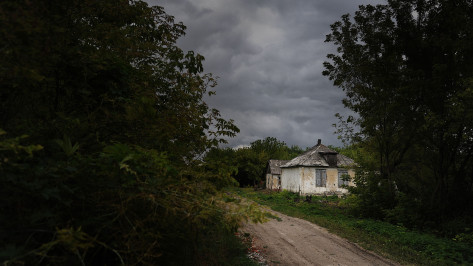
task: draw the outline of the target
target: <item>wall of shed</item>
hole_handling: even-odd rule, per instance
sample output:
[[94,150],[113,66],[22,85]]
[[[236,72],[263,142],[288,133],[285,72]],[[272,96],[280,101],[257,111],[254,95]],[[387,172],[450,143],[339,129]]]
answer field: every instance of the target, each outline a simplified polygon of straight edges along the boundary
[[[336,193],[346,193],[349,191],[347,189],[338,187],[338,168],[318,168],[320,169],[325,169],[327,176],[326,187],[316,187],[316,178],[315,171],[317,168],[313,167],[296,167],[294,168],[283,168],[281,176],[281,189],[303,194],[313,194]],[[352,179],[349,183],[349,186],[354,186],[353,179],[355,175],[355,171],[350,169],[348,173]]]
[[266,174],[266,188],[271,189],[278,189],[279,187],[279,185],[280,175],[272,174]]

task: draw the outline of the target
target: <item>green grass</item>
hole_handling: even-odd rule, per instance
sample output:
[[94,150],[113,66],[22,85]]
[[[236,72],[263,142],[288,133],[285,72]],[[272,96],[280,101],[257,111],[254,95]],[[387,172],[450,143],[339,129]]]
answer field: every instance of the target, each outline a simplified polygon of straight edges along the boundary
[[259,203],[270,207],[274,210],[290,216],[301,218],[326,228],[331,232],[359,245],[366,249],[371,250],[383,256],[403,264],[430,265],[450,265],[454,264],[473,265],[473,246],[467,243],[439,237],[432,234],[408,230],[404,227],[381,221],[366,219],[360,219],[351,215],[345,201],[335,196],[323,197],[312,197],[311,203],[296,200],[300,197],[296,194],[284,191],[280,193],[263,191],[254,191],[250,189],[237,189],[235,192],[242,196],[253,200]]

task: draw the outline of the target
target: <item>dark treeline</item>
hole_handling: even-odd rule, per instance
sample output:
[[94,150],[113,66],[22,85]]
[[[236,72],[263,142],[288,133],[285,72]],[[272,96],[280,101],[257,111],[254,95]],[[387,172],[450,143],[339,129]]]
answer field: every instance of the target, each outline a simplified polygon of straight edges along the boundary
[[[339,130],[353,144],[352,153],[360,155],[357,160],[361,167],[357,179],[357,188],[352,190],[357,196],[358,212],[367,216],[380,218],[411,227],[440,230],[446,234],[465,233],[470,234],[473,221],[473,13],[472,1],[422,0],[402,1],[390,0],[386,5],[361,6],[352,18],[348,14],[331,26],[333,32],[327,36],[327,41],[335,44],[338,53],[329,55],[330,62],[326,62],[324,74],[346,92],[345,106],[357,113],[357,118],[342,119]],[[359,128],[360,132],[355,134],[351,124]]]
[[301,154],[304,151],[296,145],[289,147],[285,142],[280,141],[273,137],[268,137],[261,140],[257,140],[253,142],[247,147],[243,147],[238,149],[226,148],[212,148],[206,155],[205,161],[209,164],[214,163],[227,165],[232,167],[232,175],[240,187],[255,186],[263,187],[264,181],[265,181],[266,165],[270,159],[287,160],[294,158]]
[[234,255],[230,240],[240,220],[248,217],[260,219],[258,210],[252,214],[221,192],[221,188],[232,184],[231,167],[206,163],[198,160],[204,153],[239,132],[233,122],[221,118],[218,111],[207,106],[203,98],[216,83],[210,74],[203,74],[202,56],[191,52],[186,53],[176,46],[176,41],[184,32],[185,26],[176,22],[159,7],[150,7],[143,1],[57,0],[9,0],[0,2],[0,192],[0,261],[8,265],[220,265]]

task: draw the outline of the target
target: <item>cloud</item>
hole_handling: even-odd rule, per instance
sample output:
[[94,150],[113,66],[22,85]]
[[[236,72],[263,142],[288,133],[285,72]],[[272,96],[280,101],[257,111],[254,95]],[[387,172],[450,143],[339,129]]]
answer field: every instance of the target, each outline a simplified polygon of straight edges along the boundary
[[324,42],[326,34],[330,33],[330,25],[339,19],[345,13],[355,13],[359,4],[370,4],[385,3],[380,0],[338,0],[326,1],[300,0],[296,1],[278,0],[171,0],[166,1],[148,0],[149,4],[164,6],[167,13],[175,16],[176,21],[182,21],[187,27],[186,35],[178,41],[178,45],[185,50],[193,50],[203,55],[206,59],[204,66],[206,72],[210,72],[219,77],[216,95],[206,99],[210,106],[218,108],[226,119],[234,119],[241,132],[236,138],[229,140],[231,146],[246,145],[253,141],[270,136],[275,137],[291,145],[298,145],[304,148],[315,144],[319,137],[325,144],[340,145],[340,142],[334,134],[332,124],[336,123],[335,113],[349,114],[341,102],[344,95],[342,90],[333,86],[327,78],[322,76],[323,64],[328,53],[334,52],[334,47]]

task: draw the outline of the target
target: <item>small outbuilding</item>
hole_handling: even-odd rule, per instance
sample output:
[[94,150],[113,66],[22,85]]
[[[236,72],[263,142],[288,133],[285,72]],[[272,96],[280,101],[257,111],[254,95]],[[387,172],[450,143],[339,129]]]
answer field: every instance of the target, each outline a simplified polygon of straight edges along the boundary
[[316,145],[301,155],[280,166],[281,172],[280,183],[281,181],[281,189],[299,193],[303,195],[314,194],[343,194],[348,192],[345,186],[354,186],[353,180],[355,173],[354,169],[355,163],[352,159],[337,152],[323,145],[319,139]]
[[266,188],[271,190],[275,189],[279,189],[281,185],[281,178],[280,180],[281,174],[281,170],[280,166],[290,161],[286,160],[274,160],[272,159],[268,161],[266,169]]

